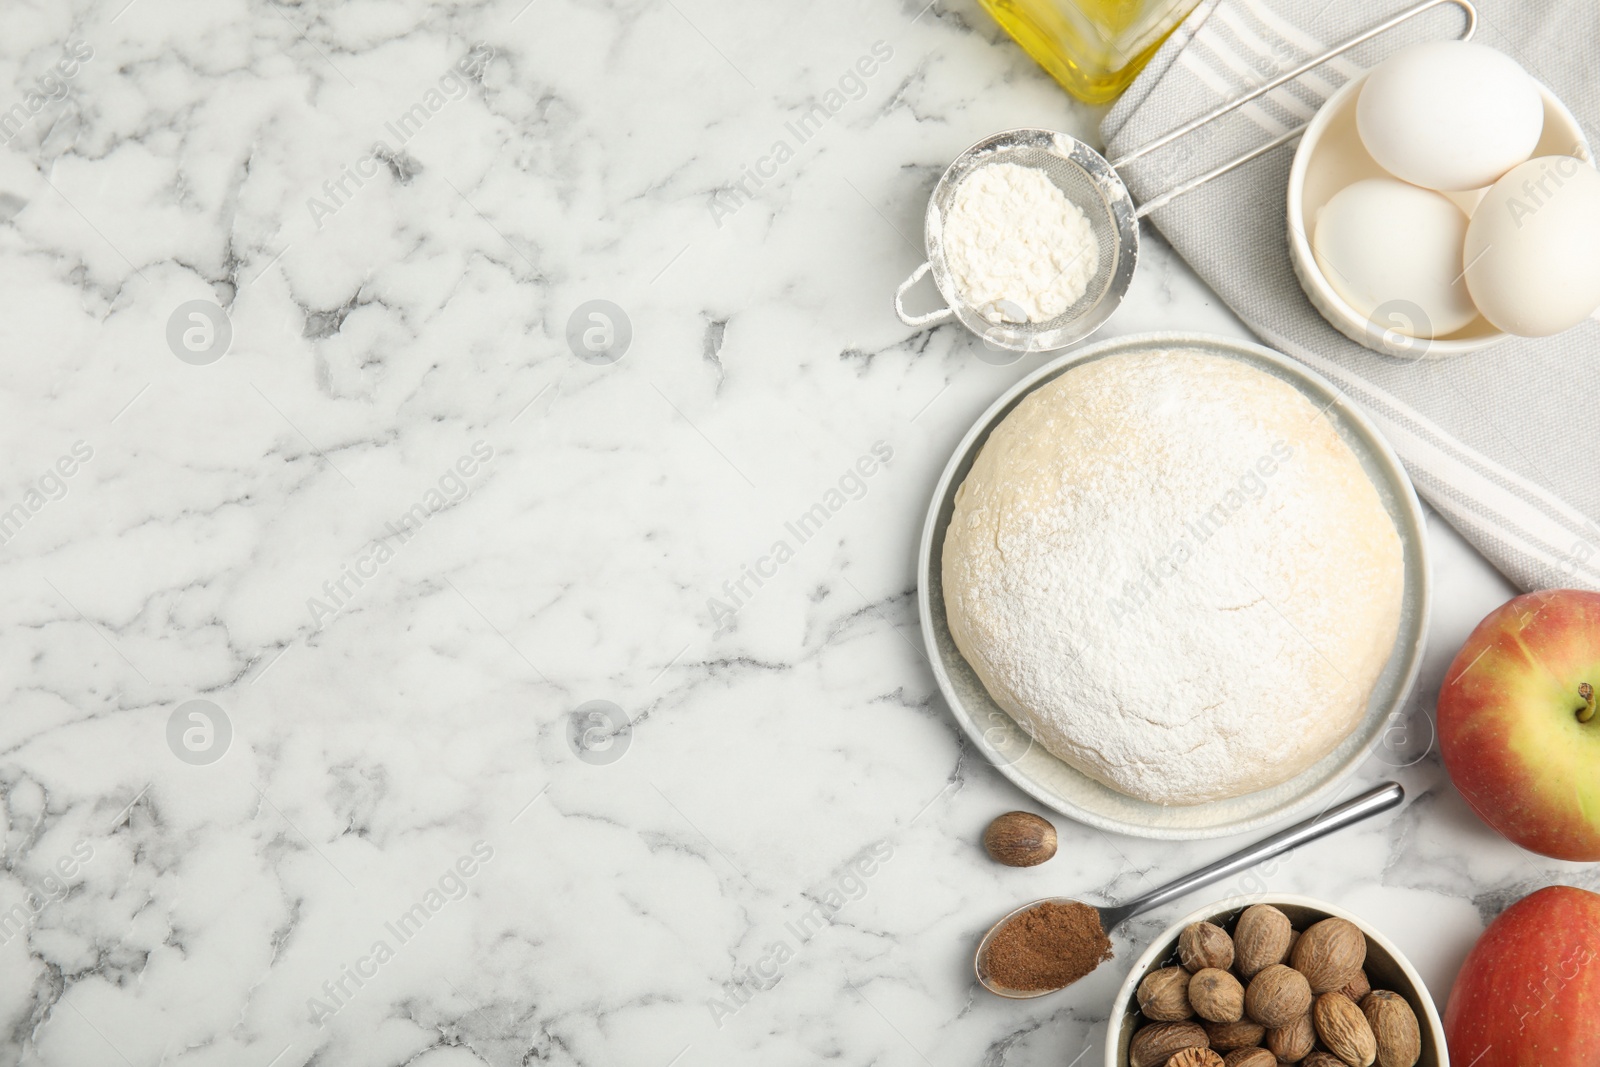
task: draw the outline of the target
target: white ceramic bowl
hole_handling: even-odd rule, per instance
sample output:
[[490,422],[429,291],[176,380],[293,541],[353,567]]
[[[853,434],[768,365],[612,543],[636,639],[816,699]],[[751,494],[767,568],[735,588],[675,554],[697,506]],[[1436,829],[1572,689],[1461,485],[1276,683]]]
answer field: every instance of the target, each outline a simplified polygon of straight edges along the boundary
[[1239,913],[1252,904],[1270,904],[1285,912],[1298,930],[1327,917],[1341,917],[1356,925],[1366,936],[1367,954],[1365,968],[1374,989],[1387,989],[1405,996],[1418,1016],[1423,1048],[1416,1067],[1450,1067],[1444,1031],[1436,1008],[1422,978],[1397,947],[1363,919],[1328,902],[1293,894],[1238,896],[1219,901],[1185,916],[1166,930],[1136,959],[1110,1008],[1104,1067],[1127,1067],[1129,1045],[1140,1018],[1136,992],[1139,983],[1151,971],[1177,962],[1177,940],[1185,926],[1204,919],[1229,929]]
[[[962,439],[936,486],[924,526],[917,571],[919,614],[930,665],[950,710],[975,747],[1011,781],[1042,804],[1073,819],[1107,831],[1160,839],[1203,839],[1250,832],[1327,801],[1378,746],[1403,709],[1419,669],[1429,614],[1430,581],[1425,524],[1411,482],[1388,443],[1348,396],[1302,364],[1258,344],[1203,334],[1158,333],[1121,337],[1078,348],[1038,368],[997,399]],[[946,619],[942,582],[942,548],[956,493],[991,432],[1029,393],[1083,363],[1123,353],[1166,349],[1190,349],[1239,361],[1294,386],[1324,413],[1361,463],[1397,529],[1403,547],[1405,574],[1400,627],[1387,663],[1372,692],[1365,715],[1351,735],[1307,769],[1284,783],[1249,794],[1195,805],[1163,806],[1126,796],[1058,759],[1033,740],[993,699],[956,646]]]
[[[1307,297],[1328,322],[1346,336],[1372,350],[1405,359],[1450,357],[1485,348],[1509,337],[1480,316],[1459,331],[1428,341],[1419,341],[1375,323],[1357,311],[1330,286],[1315,259],[1309,242],[1318,211],[1341,189],[1366,178],[1388,176],[1366,151],[1356,127],[1356,101],[1365,76],[1348,82],[1319,109],[1301,139],[1294,158],[1287,186],[1288,241],[1293,269]],[[1545,107],[1545,126],[1534,155],[1577,155],[1589,162],[1593,157],[1576,119],[1550,91],[1541,86]],[[1446,194],[1470,214],[1486,190]]]

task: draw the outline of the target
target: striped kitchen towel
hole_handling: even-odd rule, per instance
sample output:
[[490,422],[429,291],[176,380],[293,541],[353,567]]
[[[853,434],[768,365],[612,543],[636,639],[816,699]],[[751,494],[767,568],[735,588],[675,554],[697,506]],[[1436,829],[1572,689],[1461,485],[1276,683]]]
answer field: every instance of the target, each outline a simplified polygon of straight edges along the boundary
[[[1600,322],[1590,322],[1557,337],[1515,340],[1454,358],[1400,360],[1372,352],[1347,339],[1318,315],[1296,282],[1286,247],[1285,192],[1294,147],[1291,143],[1154,211],[1150,218],[1174,248],[1264,342],[1304,362],[1337,385],[1376,422],[1403,459],[1421,496],[1520,588],[1600,587]],[[1102,131],[1111,159],[1142,144],[1412,5],[1415,0],[1202,0],[1104,119]],[[1458,37],[1466,22],[1461,8],[1444,4],[1321,66],[1181,141],[1123,167],[1122,175],[1139,202],[1304,122],[1340,86],[1408,42]],[[1478,41],[1510,54],[1565,102],[1590,136],[1600,127],[1600,6],[1589,0],[1533,4],[1512,0],[1478,0]]]

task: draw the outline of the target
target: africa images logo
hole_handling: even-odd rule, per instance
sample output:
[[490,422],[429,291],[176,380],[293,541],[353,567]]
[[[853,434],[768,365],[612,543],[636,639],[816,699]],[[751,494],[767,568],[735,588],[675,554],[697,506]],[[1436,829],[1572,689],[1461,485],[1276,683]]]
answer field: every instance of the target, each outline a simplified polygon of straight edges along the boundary
[[166,736],[169,748],[181,761],[194,766],[204,766],[219,761],[229,749],[233,734],[231,721],[223,709],[212,701],[201,698],[188,701],[176,708],[168,718]]

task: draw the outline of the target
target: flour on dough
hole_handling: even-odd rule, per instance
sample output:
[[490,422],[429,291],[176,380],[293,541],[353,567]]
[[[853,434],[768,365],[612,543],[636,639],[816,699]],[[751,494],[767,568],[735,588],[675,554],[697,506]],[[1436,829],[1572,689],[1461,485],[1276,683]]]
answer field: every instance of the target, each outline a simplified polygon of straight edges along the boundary
[[1335,747],[1357,727],[1398,632],[1404,576],[1401,540],[1361,463],[1309,399],[1284,381],[1226,357],[1181,350],[1122,354],[1083,364],[1030,394],[992,433],[957,494],[941,560],[950,633],[992,697],[1053,755],[1113,788],[1145,801],[1176,806],[1241,795],[1289,780]]

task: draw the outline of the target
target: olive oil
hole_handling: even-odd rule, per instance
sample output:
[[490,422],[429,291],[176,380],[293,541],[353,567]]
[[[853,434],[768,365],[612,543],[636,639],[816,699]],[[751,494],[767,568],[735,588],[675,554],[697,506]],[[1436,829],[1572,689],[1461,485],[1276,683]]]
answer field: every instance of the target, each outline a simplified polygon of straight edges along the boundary
[[1075,97],[1092,104],[1106,103],[1116,98],[1136,76],[1172,30],[1196,5],[1199,0],[980,0],[987,11],[1050,74]]

